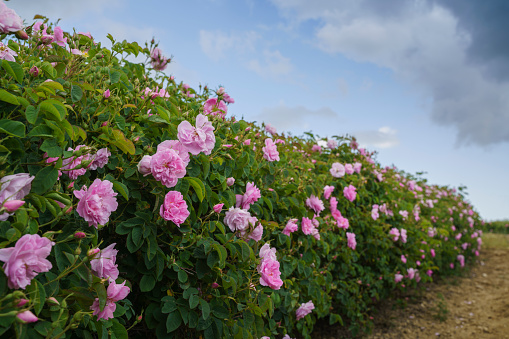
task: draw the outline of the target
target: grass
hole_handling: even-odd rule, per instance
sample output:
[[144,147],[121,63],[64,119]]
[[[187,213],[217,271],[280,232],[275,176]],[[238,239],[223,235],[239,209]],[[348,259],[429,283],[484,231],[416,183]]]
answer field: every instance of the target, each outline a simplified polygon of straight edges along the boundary
[[505,234],[488,233],[484,233],[482,237],[483,241],[482,248],[485,249],[509,249],[509,235]]

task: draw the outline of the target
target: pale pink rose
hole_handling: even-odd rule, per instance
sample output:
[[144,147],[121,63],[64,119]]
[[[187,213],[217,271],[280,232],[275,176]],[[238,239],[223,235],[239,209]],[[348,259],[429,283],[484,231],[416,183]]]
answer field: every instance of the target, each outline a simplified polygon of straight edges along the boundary
[[348,232],[346,233],[347,237],[347,244],[351,249],[355,250],[356,246],[356,235],[354,233]]
[[229,227],[232,232],[241,231],[245,231],[249,226],[249,218],[251,217],[250,213],[246,210],[239,208],[235,208],[232,206],[225,214],[224,223]]
[[358,143],[354,140],[353,139],[350,143],[350,147],[355,150],[356,149],[358,148]]
[[262,259],[272,260],[277,261],[276,253],[276,249],[274,248],[270,248],[270,247],[269,243],[265,243],[260,249],[259,253],[259,257]]
[[107,223],[112,212],[116,211],[118,205],[116,197],[117,193],[113,191],[113,184],[107,180],[102,181],[99,179],[95,179],[88,189],[84,185],[80,191],[76,190],[72,193],[81,201],[78,202],[76,210],[80,216],[88,222],[89,226],[105,225]]
[[290,236],[290,234],[298,230],[298,223],[297,225],[298,220],[296,219],[290,219],[287,223],[282,233],[288,236]]
[[0,249],[0,261],[4,262],[3,268],[4,272],[8,279],[8,287],[12,289],[25,288],[38,273],[47,272],[52,268],[51,262],[46,259],[50,254],[52,247],[55,243],[48,239],[37,234],[27,234],[18,239],[14,247],[9,247]]
[[7,7],[3,0],[0,4],[0,33],[4,33],[7,34],[11,32],[15,32],[19,31],[23,29],[23,20],[17,15],[15,11]]
[[101,250],[98,255],[97,253],[90,262],[91,268],[94,275],[100,278],[108,278],[110,282],[115,281],[119,275],[118,266],[116,263],[116,257],[118,250],[114,249],[116,243],[113,243]]
[[[31,183],[35,177],[31,176],[27,173],[17,173],[19,174],[9,175],[5,176],[0,179],[0,209],[4,205],[9,201],[21,200],[25,198],[26,195],[28,195],[31,189]],[[0,221],[7,220],[9,213],[2,213],[0,216]]]
[[331,197],[329,203],[330,201],[330,208],[331,212],[335,212],[333,211],[337,210],[337,206],[338,202],[336,198],[335,197]]
[[109,157],[111,155],[110,151],[106,148],[103,148],[98,150],[96,154],[92,156],[92,161],[88,167],[88,168],[92,170],[96,170],[98,168],[102,168],[108,163]]
[[415,275],[417,271],[418,270],[412,269],[414,268],[411,268],[407,269],[408,278],[410,279],[414,279]]
[[435,258],[436,253],[435,255],[435,250],[433,249],[431,249],[430,252],[433,258],[434,256]]
[[302,231],[305,235],[309,235],[313,234],[316,229],[312,222],[312,220],[306,217],[303,217],[301,223],[301,227]]
[[151,59],[151,64],[154,69],[155,70],[160,71],[164,71],[162,70],[166,69],[167,65],[171,60],[172,59],[168,59],[162,55],[162,51],[157,47],[156,47],[151,51],[150,55]]
[[350,175],[354,173],[354,169],[352,165],[352,164],[348,164],[350,163],[344,165],[345,169],[345,173]]
[[268,161],[279,161],[280,159],[276,144],[275,145],[271,138],[267,138],[266,140],[265,138],[265,147],[261,148],[264,153],[262,157]]
[[282,339],[294,339],[296,338],[292,338],[287,334],[286,333]]
[[156,152],[151,158],[150,166],[153,177],[164,185],[169,188],[176,186],[179,178],[183,178],[186,174],[186,170],[185,165],[182,159],[176,151],[172,149],[165,149],[160,152]]
[[361,172],[362,164],[363,163],[356,162],[355,164],[354,162],[353,168],[356,173],[360,173]]
[[353,185],[349,185],[349,186],[344,188],[344,195],[348,200],[352,202],[355,200],[356,196],[356,189]]
[[179,140],[187,149],[191,154],[196,155],[202,152],[206,155],[210,155],[215,145],[215,141],[214,128],[206,115],[199,114],[196,118],[196,127],[194,127],[187,121],[181,122],[178,127],[178,133],[177,135]]
[[400,233],[402,242],[405,243],[407,242],[407,233],[406,229],[401,229]]
[[142,159],[140,161],[137,166],[139,172],[144,176],[151,174],[151,162],[152,156],[148,155],[144,155]]
[[334,186],[330,186],[326,185],[324,188],[324,197],[327,201],[330,197],[332,192],[333,192],[334,188]]
[[406,220],[408,216],[408,211],[400,210],[399,213],[402,217],[404,221],[405,220]]
[[327,147],[332,150],[336,149],[338,147],[338,143],[337,141],[333,139],[329,139],[327,142]]
[[379,217],[379,209],[378,211],[379,206],[376,204],[375,203],[372,207],[371,215],[373,219],[373,220],[377,220]]
[[107,90],[103,92],[103,96],[105,99],[109,98],[111,94],[109,89],[107,89]]
[[235,181],[235,178],[231,177],[229,177],[228,179],[227,177],[226,183],[227,181],[227,186],[231,186],[234,185]]
[[179,155],[183,162],[185,167],[187,167],[190,161],[190,158],[189,153],[186,147],[178,140],[166,140],[162,142],[157,146],[157,152],[161,152],[165,150],[173,150]]
[[251,143],[251,139],[246,139],[243,143],[244,145],[249,146]]
[[272,134],[270,135],[275,135],[277,132],[276,128],[269,123],[265,125],[265,130],[266,132]]
[[333,177],[339,178],[344,176],[346,171],[344,166],[342,164],[338,163],[333,163],[331,167],[330,172]]
[[409,190],[413,190],[411,191],[415,190],[415,188],[416,182],[413,180],[412,180],[408,182]]
[[39,320],[31,311],[27,310],[20,312],[16,315],[18,319],[19,319],[24,323],[29,323],[36,322]]
[[400,282],[403,278],[403,275],[399,274],[395,274],[395,283],[396,283]]
[[219,203],[221,204],[217,204],[213,206],[213,208],[214,212],[219,213],[220,213],[224,205],[224,203]]
[[236,195],[236,207],[239,207],[246,210],[249,209],[250,205],[257,201],[261,196],[260,190],[251,182],[248,182],[246,186],[246,192],[242,195]]
[[181,193],[177,191],[169,191],[166,195],[163,203],[160,208],[160,214],[163,219],[174,222],[178,227],[184,222],[190,214],[187,204],[183,197]]
[[223,96],[223,100],[228,103],[232,104],[236,102],[235,101],[228,93],[224,93]]
[[312,146],[311,151],[313,152],[317,152],[321,153],[322,151],[321,146],[320,146],[317,144],[316,144]]
[[401,255],[401,261],[404,263],[408,262],[407,261],[406,257],[403,255]]
[[115,302],[124,299],[130,292],[130,287],[125,286],[125,281],[121,284],[117,284],[111,281],[107,289],[107,297],[106,304],[103,310],[101,311],[99,303],[99,298],[95,299],[90,309],[94,311],[92,315],[97,315],[97,319],[103,319],[107,320],[113,318],[113,314],[116,309],[116,305]]
[[223,100],[219,100],[216,98],[210,98],[204,103],[203,110],[205,115],[209,115],[218,116],[224,119],[227,113],[228,109],[228,108]]
[[63,31],[61,27],[57,26],[54,29],[54,31],[52,43],[56,43],[60,46],[64,48],[67,42],[67,38],[64,38]]
[[258,242],[259,241],[262,239],[263,233],[263,227],[260,222],[257,227],[255,227],[251,233],[247,236],[248,239],[252,239]]
[[310,196],[310,197],[306,199],[306,205],[310,208],[317,214],[319,215],[319,213],[325,209],[323,201],[321,200],[317,197],[313,195]]
[[396,241],[399,239],[400,235],[400,233],[398,229],[396,228],[392,228],[389,233],[389,234],[393,236],[393,240]]
[[296,314],[296,319],[297,321],[303,318],[307,315],[310,314],[315,307],[312,301],[310,300],[309,302],[301,304],[301,306],[297,309]]

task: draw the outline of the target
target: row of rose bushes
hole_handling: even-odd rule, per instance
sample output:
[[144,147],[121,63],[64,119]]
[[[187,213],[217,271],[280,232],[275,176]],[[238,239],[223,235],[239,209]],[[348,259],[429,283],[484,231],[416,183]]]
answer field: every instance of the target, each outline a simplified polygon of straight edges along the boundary
[[[369,326],[371,306],[395,292],[462,268],[466,262],[480,253],[480,217],[458,191],[427,184],[426,180],[377,164],[366,150],[359,149],[354,139],[339,137],[321,140],[310,134],[306,138],[283,135],[269,125],[262,127],[228,116],[229,105],[235,102],[223,89],[192,88],[161,72],[171,62],[153,42],[145,47],[125,41],[117,42],[109,35],[113,48],[104,48],[87,33],[70,34],[44,20],[25,27],[17,15],[0,2],[1,53],[0,126],[0,261],[4,262],[0,276],[0,334],[22,337],[108,337],[213,338],[310,337],[316,320],[325,317],[349,327],[354,333]],[[147,55],[146,63],[131,63],[126,57]]]

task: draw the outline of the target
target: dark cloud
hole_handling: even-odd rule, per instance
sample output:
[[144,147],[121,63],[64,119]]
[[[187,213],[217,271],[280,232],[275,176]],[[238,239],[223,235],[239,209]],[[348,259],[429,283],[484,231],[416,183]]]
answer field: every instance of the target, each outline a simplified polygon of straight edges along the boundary
[[458,20],[459,28],[465,30],[470,35],[471,41],[467,54],[470,61],[478,63],[483,67],[485,74],[500,81],[505,81],[509,80],[509,47],[507,35],[509,31],[509,1],[505,0],[475,1],[455,0],[435,0],[436,3],[450,10]]

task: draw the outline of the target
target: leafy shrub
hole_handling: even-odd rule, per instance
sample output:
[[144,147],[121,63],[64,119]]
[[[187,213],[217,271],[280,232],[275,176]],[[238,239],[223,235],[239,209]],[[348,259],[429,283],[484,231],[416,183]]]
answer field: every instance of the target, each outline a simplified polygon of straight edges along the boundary
[[[112,337],[209,338],[230,337],[241,338],[280,337],[285,334],[309,337],[317,318],[329,317],[331,323],[340,322],[356,333],[368,323],[371,305],[391,294],[394,289],[404,289],[432,279],[432,274],[449,274],[473,257],[480,246],[480,218],[460,193],[446,187],[439,187],[394,168],[382,168],[367,151],[357,148],[354,138],[320,139],[311,134],[297,138],[278,133],[270,126],[261,127],[225,115],[232,100],[222,88],[214,92],[205,87],[196,90],[160,72],[168,62],[153,43],[144,47],[134,42],[112,40],[111,50],[84,34],[71,34],[37,24],[26,28],[27,40],[2,38],[14,61],[1,60],[0,118],[0,208],[0,260],[5,262],[0,278],[0,334],[22,337]],[[146,63],[132,63],[129,58],[146,55]]]

